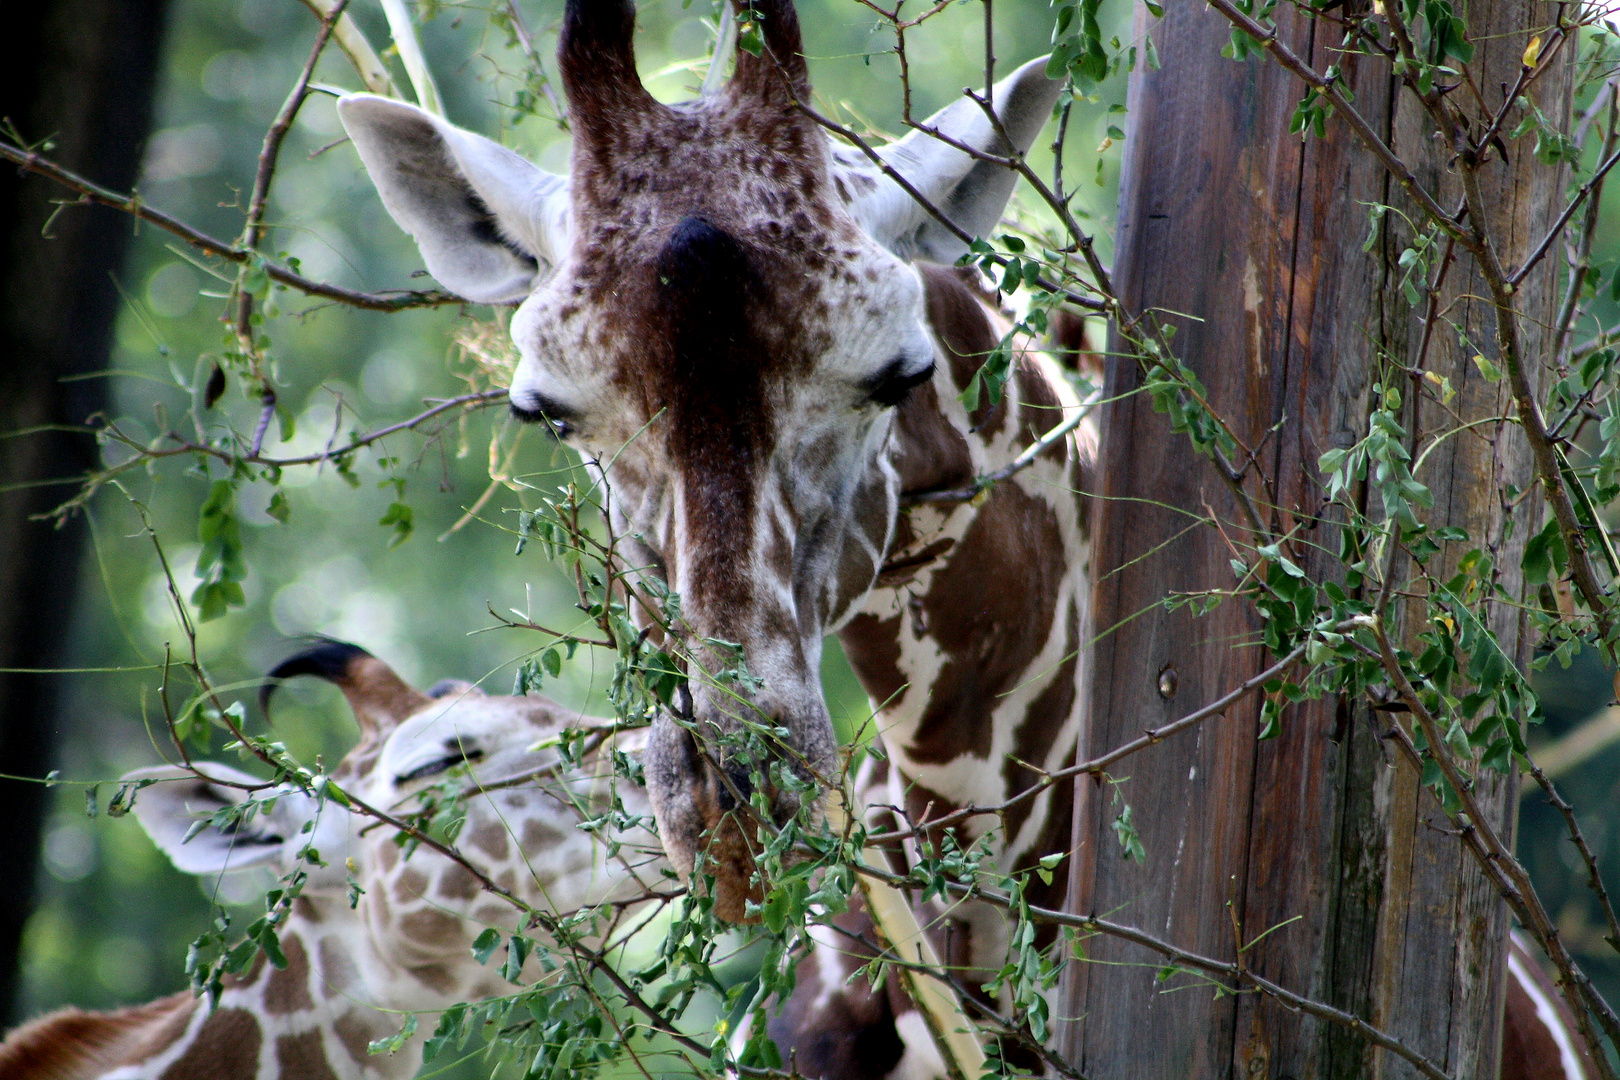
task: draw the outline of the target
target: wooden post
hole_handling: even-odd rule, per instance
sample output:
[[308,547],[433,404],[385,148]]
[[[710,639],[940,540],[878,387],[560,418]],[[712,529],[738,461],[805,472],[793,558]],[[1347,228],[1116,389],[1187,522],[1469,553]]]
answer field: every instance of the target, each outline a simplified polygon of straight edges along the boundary
[[[1405,1041],[1458,1079],[1496,1076],[1504,969],[1505,907],[1452,834],[1437,802],[1380,736],[1391,720],[1357,702],[1330,699],[1285,711],[1280,738],[1257,742],[1259,702],[1251,697],[1210,722],[1122,762],[1114,772],[1147,852],[1145,864],[1125,860],[1111,824],[1119,812],[1113,788],[1083,784],[1076,817],[1073,910],[1108,916],[1198,953],[1232,961],[1237,943],[1281,926],[1243,956],[1250,968],[1296,992],[1351,1012]],[[1172,346],[1207,385],[1212,402],[1275,478],[1283,530],[1323,505],[1315,464],[1320,454],[1363,437],[1380,354],[1406,364],[1417,352],[1416,322],[1392,272],[1405,227],[1385,228],[1373,253],[1363,253],[1370,203],[1405,205],[1397,187],[1336,116],[1321,141],[1287,133],[1303,87],[1266,57],[1238,63],[1220,57],[1230,24],[1203,4],[1182,3],[1136,28],[1153,36],[1163,68],[1133,74],[1114,279],[1130,309],[1161,308],[1178,330]],[[1203,618],[1154,606],[1168,593],[1232,587],[1231,548],[1207,525],[1168,542],[1200,515],[1240,521],[1224,482],[1140,395],[1116,400],[1140,382],[1133,360],[1109,362],[1097,544],[1096,631],[1095,677],[1087,751],[1094,756],[1221,696],[1269,663],[1256,646],[1258,621],[1244,602],[1230,600]],[[1294,1014],[1251,992],[1235,998],[1183,978],[1158,982],[1159,956],[1101,936],[1085,943],[1091,963],[1071,964],[1066,1004],[1070,1058],[1091,1080],[1416,1076],[1415,1070],[1338,1026]],[[1518,431],[1495,426],[1488,439],[1451,439],[1419,476],[1437,495],[1433,519],[1491,539],[1506,588],[1517,595],[1519,552],[1540,517],[1527,498],[1513,534],[1504,537],[1504,485],[1529,486],[1532,462]],[[1339,37],[1279,5],[1280,37],[1319,70],[1340,63],[1359,110],[1448,208],[1458,203],[1458,185],[1416,102],[1394,96],[1386,64],[1344,54]],[[1530,158],[1527,141],[1486,171],[1513,266],[1545,231],[1561,204],[1557,177]],[[1467,6],[1477,79],[1495,105],[1515,78],[1531,26],[1546,13],[1524,0],[1477,0]],[[1426,367],[1450,379],[1461,414],[1510,414],[1506,384],[1486,382],[1450,332],[1431,342]],[[1530,356],[1553,312],[1552,279],[1544,271],[1519,292]],[[1515,784],[1489,773],[1478,794],[1504,836],[1512,837]],[[1475,342],[1493,342],[1489,305],[1462,301],[1452,314]],[[1550,72],[1535,97],[1554,123],[1567,114],[1568,75]],[[1438,408],[1407,399],[1406,419],[1428,434],[1446,423]],[[1486,292],[1459,263],[1443,290],[1445,300]],[[1525,662],[1529,646],[1514,621],[1497,626],[1504,648]],[[1317,579],[1344,579],[1329,550],[1305,567]],[[1305,541],[1337,549],[1335,531],[1316,525]]]

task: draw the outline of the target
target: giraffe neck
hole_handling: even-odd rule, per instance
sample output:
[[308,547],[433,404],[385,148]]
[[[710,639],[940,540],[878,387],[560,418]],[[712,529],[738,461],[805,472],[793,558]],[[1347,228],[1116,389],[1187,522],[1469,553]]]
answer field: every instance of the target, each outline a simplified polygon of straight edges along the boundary
[[288,965],[280,970],[259,957],[245,975],[228,980],[215,1008],[185,992],[141,1006],[112,1013],[90,1013],[69,1009],[41,1018],[11,1034],[0,1047],[0,1074],[11,1080],[406,1080],[420,1067],[422,1032],[393,1054],[370,1054],[369,1042],[398,1032],[404,1017],[378,1007],[363,976],[366,960],[353,954],[366,940],[343,897],[300,898],[280,937]]
[[[914,506],[898,522],[877,587],[840,635],[848,657],[878,709],[875,719],[890,758],[889,796],[918,823],[969,805],[992,806],[1033,785],[1041,773],[1073,763],[1081,730],[1084,679],[1082,649],[1089,620],[1089,542],[1080,500],[1091,450],[1085,427],[1075,447],[1059,444],[1018,475],[995,486],[981,505]],[[1018,356],[1001,404],[967,413],[950,387],[963,388],[1004,331],[977,297],[950,271],[925,267],[930,323],[944,359],[932,393],[916,394],[899,415],[892,454],[906,491],[956,487],[1008,463],[1078,404],[1054,362],[1034,351]],[[1042,856],[1068,848],[1073,786],[1057,786],[1002,815],[973,818],[959,828],[969,839],[1005,825],[992,842],[1003,870],[1026,869]],[[971,934],[970,958],[999,964],[1000,913],[984,912],[982,933]],[[1066,875],[1058,873],[1049,886],[1032,881],[1031,902],[1062,904]]]

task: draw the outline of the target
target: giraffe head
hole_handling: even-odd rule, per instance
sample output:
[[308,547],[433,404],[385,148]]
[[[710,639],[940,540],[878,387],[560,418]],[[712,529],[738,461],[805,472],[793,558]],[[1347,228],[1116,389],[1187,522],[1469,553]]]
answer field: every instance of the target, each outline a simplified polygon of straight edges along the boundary
[[[533,907],[559,913],[610,900],[633,899],[658,882],[662,862],[650,833],[632,827],[612,865],[603,845],[577,825],[610,805],[611,767],[564,769],[549,742],[581,717],[542,697],[493,697],[464,682],[442,682],[426,695],[411,688],[381,661],[355,646],[325,640],[278,665],[271,678],[316,675],[340,686],[360,723],[361,739],[331,775],[344,791],[393,816],[413,814],[422,791],[451,777],[465,797],[458,848],[480,872]],[[310,874],[303,894],[327,915],[296,933],[311,939],[339,935],[359,997],[388,1008],[435,1008],[500,992],[500,975],[473,960],[468,945],[486,926],[511,931],[524,920],[515,907],[491,894],[470,870],[424,846],[405,858],[395,829],[287,784],[268,793],[254,777],[225,766],[204,762],[196,773],[175,767],[140,770],[124,779],[159,781],[139,793],[134,810],[149,833],[181,871],[207,876],[264,864],[282,873],[300,866]],[[209,820],[219,811],[240,803],[251,794],[263,805],[253,816],[226,823]],[[627,815],[645,818],[644,794],[625,784],[622,797]],[[352,911],[346,897],[351,875],[363,891]],[[318,862],[300,855],[309,848],[319,854]]]
[[[406,104],[361,94],[340,101],[339,112],[389,212],[417,241],[429,270],[448,288],[475,301],[519,304],[510,328],[521,357],[510,395],[517,417],[546,425],[606,473],[610,517],[642,572],[662,577],[679,596],[689,670],[690,716],[659,718],[649,741],[646,780],[667,853],[684,876],[705,848],[716,879],[716,911],[736,920],[759,889],[750,848],[755,833],[738,825],[738,804],[763,796],[770,817],[784,821],[834,768],[836,744],[818,677],[822,638],[854,613],[877,574],[897,514],[899,479],[888,458],[896,405],[934,377],[937,352],[913,255],[949,262],[966,249],[897,183],[851,149],[837,150],[806,111],[811,89],[791,0],[755,0],[737,7],[762,30],[761,55],[738,51],[733,77],[716,93],[672,106],[655,101],[638,79],[632,42],[635,12],[630,0],[570,0],[562,24],[558,65],[571,108],[572,158],[568,177],[550,176],[508,150]],[[909,184],[971,234],[989,232],[1012,192],[1013,173],[918,132],[880,151]],[[966,98],[930,121],[955,142],[993,153],[1026,149],[1050,114],[1058,89],[1037,60],[1002,82],[993,97],[999,125]],[[749,723],[762,724],[781,769],[730,759],[710,741]],[[735,659],[737,645],[752,680],[720,682],[703,675]]]

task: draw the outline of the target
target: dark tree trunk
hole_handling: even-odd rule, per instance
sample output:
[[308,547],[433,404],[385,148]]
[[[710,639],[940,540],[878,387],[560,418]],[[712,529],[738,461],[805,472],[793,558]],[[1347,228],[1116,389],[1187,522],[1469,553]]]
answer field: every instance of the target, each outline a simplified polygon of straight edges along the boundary
[[[106,368],[119,299],[113,281],[132,232],[130,220],[104,208],[68,208],[49,221],[63,190],[0,165],[0,449],[0,669],[39,669],[61,666],[66,654],[85,530],[81,520],[59,529],[31,517],[49,510],[71,494],[71,480],[98,460],[94,439],[79,432],[43,431],[15,437],[14,432],[50,425],[80,425],[105,405],[107,383],[98,379],[62,382],[65,377]],[[0,65],[0,111],[26,140],[52,140],[51,157],[74,171],[119,190],[133,186],[149,126],[165,0],[44,0],[6,6],[4,63]],[[8,882],[0,891],[0,1020],[15,1015],[20,935],[29,911],[47,793],[41,785],[0,780],[0,860]],[[61,678],[0,670],[0,772],[42,777],[50,767]]]
[[[1084,784],[1076,818],[1075,910],[1109,915],[1199,954],[1234,960],[1236,931],[1247,941],[1281,927],[1244,955],[1245,964],[1289,989],[1354,1013],[1404,1040],[1456,1078],[1496,1076],[1505,956],[1506,908],[1446,825],[1445,815],[1360,702],[1328,699],[1285,710],[1280,738],[1257,742],[1259,702],[1251,696],[1204,725],[1123,762],[1118,770],[1148,855],[1145,865],[1120,859],[1109,789]],[[1405,205],[1397,187],[1337,117],[1321,141],[1287,133],[1302,85],[1267,58],[1237,64],[1218,55],[1230,25],[1203,4],[1184,3],[1137,31],[1153,33],[1163,69],[1133,74],[1126,164],[1122,175],[1115,279],[1129,308],[1185,312],[1172,345],[1208,386],[1212,403],[1250,447],[1263,447],[1285,531],[1321,508],[1316,458],[1365,435],[1380,349],[1397,359],[1416,355],[1415,323],[1388,268],[1403,245],[1386,229],[1383,249],[1364,255],[1369,203]],[[1154,606],[1170,592],[1232,587],[1231,550],[1214,529],[1200,529],[1161,549],[1195,514],[1242,520],[1220,478],[1140,395],[1133,362],[1109,360],[1097,550],[1096,626],[1118,628],[1097,644],[1089,757],[1222,696],[1269,663],[1252,647],[1260,628],[1252,608],[1231,600],[1203,618]],[[1415,1070],[1343,1029],[1285,1010],[1258,995],[1218,996],[1205,986],[1163,993],[1156,955],[1101,937],[1087,943],[1093,963],[1073,964],[1071,1060],[1094,1080],[1407,1077]],[[1449,208],[1459,187],[1414,102],[1394,100],[1387,67],[1338,50],[1339,38],[1279,5],[1279,36],[1318,69],[1341,63],[1359,110]],[[1464,526],[1474,538],[1503,536],[1502,485],[1530,483],[1530,452],[1514,430],[1497,441],[1452,439],[1421,476],[1437,496],[1432,524]],[[1558,212],[1559,179],[1520,148],[1488,174],[1506,264],[1516,265]],[[1466,7],[1485,87],[1512,84],[1537,6],[1518,0],[1477,0]],[[1425,365],[1458,388],[1457,411],[1479,417],[1511,411],[1504,386],[1481,379],[1452,334],[1437,334]],[[1538,273],[1519,293],[1533,356],[1552,313],[1551,276]],[[1515,783],[1485,772],[1476,794],[1502,836],[1512,839]],[[1319,524],[1306,533],[1312,577],[1343,580],[1332,530]],[[1567,116],[1568,79],[1555,71],[1536,88],[1537,101],[1551,117]],[[1455,316],[1475,341],[1494,341],[1488,304],[1461,302]],[[1524,527],[1496,552],[1505,588],[1516,593]],[[1486,291],[1459,266],[1450,276],[1441,302]],[[1522,666],[1529,646],[1514,621],[1492,627]],[[1444,423],[1432,414],[1416,421],[1426,432]]]

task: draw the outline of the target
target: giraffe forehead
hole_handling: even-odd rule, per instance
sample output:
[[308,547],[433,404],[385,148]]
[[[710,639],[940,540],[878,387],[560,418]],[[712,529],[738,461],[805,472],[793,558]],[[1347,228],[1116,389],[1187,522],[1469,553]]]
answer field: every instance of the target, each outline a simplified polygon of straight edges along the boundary
[[734,241],[746,260],[750,289],[734,298],[733,318],[744,314],[763,331],[755,363],[780,367],[824,352],[847,329],[859,331],[881,313],[893,313],[894,278],[903,265],[864,234],[844,209],[848,194],[829,180],[829,144],[819,131],[801,119],[739,107],[724,99],[706,99],[662,110],[657,121],[639,125],[607,163],[587,154],[576,159],[572,183],[573,242],[556,272],[531,299],[518,344],[550,363],[583,363],[626,388],[643,387],[670,366],[663,326],[668,317],[669,250],[696,219]]

